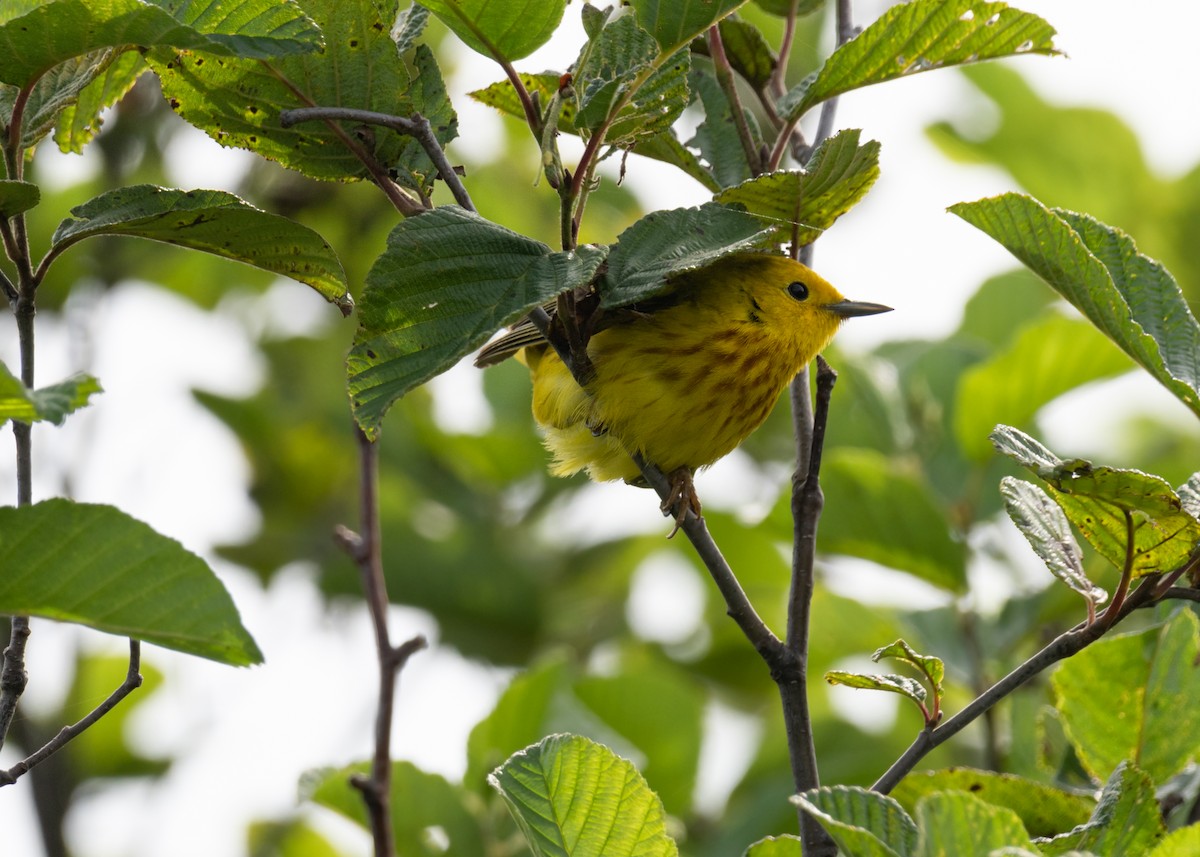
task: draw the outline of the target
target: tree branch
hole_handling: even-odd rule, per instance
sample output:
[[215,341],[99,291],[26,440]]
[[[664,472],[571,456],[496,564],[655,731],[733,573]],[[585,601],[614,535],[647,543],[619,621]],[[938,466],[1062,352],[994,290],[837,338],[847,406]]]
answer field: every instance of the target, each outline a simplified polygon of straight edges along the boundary
[[0,787],[13,784],[21,776],[59,750],[110,711],[126,697],[143,684],[140,672],[140,642],[130,638],[129,643],[130,650],[128,667],[125,679],[106,699],[83,718],[75,723],[60,730],[55,737],[29,756],[6,771],[0,771]]
[[395,849],[390,810],[391,766],[390,744],[397,676],[411,656],[428,644],[419,634],[397,647],[390,643],[387,619],[388,599],[382,561],[382,540],[379,516],[378,489],[378,448],[356,427],[360,464],[360,496],[361,536],[342,526],[335,533],[335,538],[359,566],[366,600],[375,636],[378,662],[378,698],[375,725],[375,745],[370,776],[353,776],[349,782],[361,793],[368,812],[376,857],[394,857]]
[[1089,624],[1080,625],[1062,634],[975,699],[959,712],[935,729],[924,728],[905,752],[870,788],[886,794],[929,752],[956,734],[1009,694],[1052,665],[1074,655],[1101,637],[1133,611],[1154,601],[1158,580],[1156,575],[1146,579],[1122,604],[1107,623],[1100,619]]
[[[822,357],[817,356],[816,405],[809,414],[808,371],[792,385],[793,420],[798,430],[798,457],[793,482],[791,509],[793,518],[793,563],[787,613],[787,668],[776,679],[782,701],[790,764],[797,793],[819,787],[820,781],[807,689],[809,640],[817,529],[824,503],[819,477],[830,401],[837,374]],[[836,845],[818,821],[806,812],[797,809],[805,857],[837,854]]]

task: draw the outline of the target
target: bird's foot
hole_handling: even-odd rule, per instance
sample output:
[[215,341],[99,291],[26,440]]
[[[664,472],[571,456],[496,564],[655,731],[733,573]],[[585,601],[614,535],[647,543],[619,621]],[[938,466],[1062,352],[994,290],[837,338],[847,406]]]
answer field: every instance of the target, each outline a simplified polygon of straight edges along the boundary
[[691,469],[685,466],[677,469],[668,474],[670,489],[667,499],[663,501],[660,507],[663,514],[674,518],[675,524],[668,536],[669,540],[680,530],[690,511],[697,518],[701,518],[701,503],[693,485]]

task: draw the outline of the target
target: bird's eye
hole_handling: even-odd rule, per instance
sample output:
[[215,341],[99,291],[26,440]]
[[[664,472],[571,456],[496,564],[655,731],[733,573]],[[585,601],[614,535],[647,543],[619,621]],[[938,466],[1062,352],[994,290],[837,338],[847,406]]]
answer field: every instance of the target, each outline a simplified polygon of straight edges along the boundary
[[789,284],[787,288],[790,295],[795,299],[799,301],[806,300],[809,295],[809,289],[804,283],[796,281]]

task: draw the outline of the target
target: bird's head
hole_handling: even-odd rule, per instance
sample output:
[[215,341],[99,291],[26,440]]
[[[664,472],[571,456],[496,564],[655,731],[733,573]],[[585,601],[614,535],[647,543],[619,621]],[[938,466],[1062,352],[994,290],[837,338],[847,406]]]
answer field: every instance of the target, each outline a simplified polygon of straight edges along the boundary
[[880,304],[848,300],[832,285],[805,265],[786,257],[761,254],[739,254],[722,261],[722,266],[727,266],[726,276],[737,281],[744,291],[747,317],[750,322],[763,325],[770,331],[782,337],[797,339],[808,360],[825,346],[845,319],[890,311],[891,307]]

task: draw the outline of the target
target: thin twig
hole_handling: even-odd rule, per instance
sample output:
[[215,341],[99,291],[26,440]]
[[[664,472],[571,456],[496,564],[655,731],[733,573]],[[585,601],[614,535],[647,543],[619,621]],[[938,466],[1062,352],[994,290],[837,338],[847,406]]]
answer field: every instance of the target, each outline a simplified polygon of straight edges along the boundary
[[[817,531],[824,501],[818,480],[831,393],[837,376],[822,357],[817,358],[817,406],[810,402],[808,371],[800,372],[790,386],[797,466],[793,480],[791,506],[793,517],[793,562],[788,611],[787,645],[795,663],[796,682],[778,682],[783,705],[792,771],[799,792],[820,786],[817,758],[806,688],[811,618],[811,602],[815,586],[814,567]],[[798,810],[804,857],[831,857],[838,852],[835,843],[818,821],[803,810]],[[813,147],[798,151],[802,167],[813,150],[831,133],[836,99],[832,99],[822,107],[822,118]],[[839,0],[837,8],[838,45],[850,27],[850,0]],[[785,126],[766,169],[774,169],[783,155],[780,146],[793,138],[795,122]],[[798,248],[798,228],[794,230],[791,253],[806,265],[812,265],[813,244]],[[802,148],[802,137],[796,137],[796,149]]]
[[[29,389],[34,389],[35,371],[35,307],[37,281],[33,278],[24,227],[25,217],[22,212],[9,219],[1,219],[5,247],[17,269],[17,296],[12,305],[18,332],[21,382]],[[25,664],[25,653],[30,632],[29,617],[20,615],[11,617],[9,642],[3,652],[3,663],[0,667],[0,747],[2,747],[28,680]],[[32,427],[30,423],[13,420],[16,462],[17,506],[22,507],[32,504]],[[9,129],[10,137],[5,144],[5,161],[9,176],[19,179],[21,175],[21,161],[19,109],[14,107],[12,124]],[[24,99],[18,95],[18,106],[23,109]]]
[[1168,587],[1158,599],[1165,600],[1185,600],[1200,603],[1200,589],[1181,587]]
[[713,65],[716,79],[728,101],[733,122],[752,176],[759,176],[762,171],[762,162],[743,109],[732,67],[725,51],[718,24],[714,24],[707,30],[707,41],[709,52]]
[[425,647],[427,641],[419,634],[395,648],[390,642],[387,617],[389,603],[383,569],[378,494],[378,447],[360,430],[356,428],[360,462],[360,497],[361,535],[344,528],[338,528],[336,539],[355,561],[361,572],[365,596],[375,636],[379,674],[374,748],[370,776],[353,776],[350,782],[361,793],[368,812],[374,844],[374,857],[394,857],[395,849],[390,810],[391,754],[390,745],[397,677],[411,655]]
[[29,616],[13,616],[11,620],[9,643],[3,652],[3,666],[0,670],[0,749],[4,746],[5,739],[11,726],[18,702],[27,685],[28,677],[25,667],[25,649],[30,632]]
[[[427,203],[415,201],[393,181],[386,168],[373,155],[363,143],[355,138],[333,120],[325,120],[326,125],[352,155],[357,158],[367,171],[375,185],[379,188],[398,211],[406,217],[419,214],[426,210]],[[269,63],[260,62],[267,74],[275,77],[300,100],[308,103],[310,108],[318,108],[300,88],[296,86]]]
[[529,92],[525,87],[516,70],[508,60],[503,58],[497,51],[494,56],[503,69],[511,84],[521,104],[528,125],[535,137],[540,139],[542,130],[542,118],[539,116]]
[[[728,563],[721,553],[703,519],[689,510],[679,527],[691,543],[717,586],[726,604],[727,612],[756,650],[770,663],[781,658],[783,645],[757,613]],[[660,469],[637,456],[633,456],[647,482],[663,501],[668,500],[672,493],[669,480]]]
[[[811,714],[807,695],[808,659],[817,529],[824,503],[819,477],[830,401],[837,374],[822,357],[817,356],[816,403],[809,423],[804,412],[808,401],[807,370],[804,374],[804,387],[793,384],[793,420],[799,430],[798,447],[808,447],[799,451],[791,501],[793,524],[793,563],[787,613],[786,647],[791,655],[788,672],[776,678],[781,698],[792,773],[797,793],[817,788],[820,782]],[[816,819],[802,810],[798,810],[804,857],[836,854],[837,849],[832,839]]]
[[438,172],[460,206],[472,212],[476,211],[469,195],[433,133],[432,127],[427,118],[418,113],[407,117],[349,108],[331,107],[313,107],[285,110],[280,113],[280,124],[286,128],[301,122],[314,121],[347,121],[384,127],[415,138],[430,158]]
[[786,93],[786,75],[796,28],[797,11],[800,0],[792,0],[787,14],[784,19],[784,30],[781,40],[777,63],[771,74],[766,90],[777,99]]
[[110,711],[127,696],[141,686],[143,678],[140,674],[140,642],[134,639],[129,639],[129,662],[125,679],[106,699],[83,718],[75,723],[60,730],[55,737],[33,753],[6,771],[0,771],[0,786],[11,785],[21,776],[59,750]]
[[886,794],[930,751],[963,729],[1009,694],[1052,665],[1081,651],[1135,610],[1154,601],[1157,577],[1146,579],[1124,602],[1105,627],[1100,621],[1078,626],[1062,634],[975,699],[959,712],[935,729],[924,728],[905,752],[870,788]]

